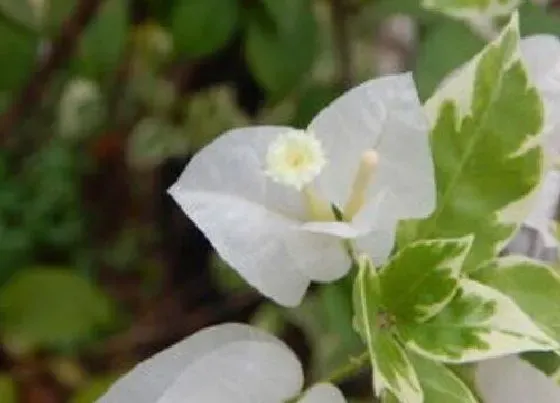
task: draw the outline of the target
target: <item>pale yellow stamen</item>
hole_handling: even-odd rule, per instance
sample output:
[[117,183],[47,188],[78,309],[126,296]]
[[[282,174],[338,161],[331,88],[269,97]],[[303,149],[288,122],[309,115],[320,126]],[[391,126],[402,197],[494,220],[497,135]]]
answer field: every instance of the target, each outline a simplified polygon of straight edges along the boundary
[[335,221],[336,219],[329,203],[319,197],[313,189],[309,186],[305,186],[303,189],[303,193],[306,199],[309,216],[312,221]]
[[357,212],[361,209],[365,202],[368,187],[374,174],[376,168],[378,164],[379,158],[378,153],[372,149],[363,153],[351,191],[350,196],[344,207],[343,214],[346,220],[351,220]]

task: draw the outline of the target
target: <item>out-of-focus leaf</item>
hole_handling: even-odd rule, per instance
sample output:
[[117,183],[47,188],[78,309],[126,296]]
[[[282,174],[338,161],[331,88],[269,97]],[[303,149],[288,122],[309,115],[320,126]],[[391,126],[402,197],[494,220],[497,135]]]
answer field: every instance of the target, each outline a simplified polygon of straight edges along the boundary
[[2,403],[17,403],[18,401],[16,390],[16,386],[14,381],[9,375],[5,374],[0,374],[0,397]]
[[189,0],[187,1],[178,1],[172,13],[172,20],[171,24],[174,42],[178,52],[193,57],[198,57],[206,55],[218,50],[225,45],[231,37],[237,26],[239,18],[239,2],[235,0]]
[[211,141],[217,136],[228,130],[249,125],[249,119],[239,107],[235,99],[235,92],[231,87],[225,86],[217,86],[205,91],[201,92],[190,98],[186,106],[185,129],[191,145],[191,150],[196,150],[203,147]]
[[70,403],[95,403],[109,388],[121,375],[108,375],[91,379],[90,381],[77,391],[75,395],[70,399]]
[[217,253],[213,253],[212,255],[210,267],[212,279],[214,283],[221,290],[225,292],[234,292],[249,288],[249,286],[241,276],[222,259],[221,259]]
[[323,109],[338,96],[342,94],[333,86],[323,85],[315,85],[308,88],[301,94],[297,100],[297,105],[294,117],[291,124],[296,127],[306,127],[317,114],[317,113]]
[[77,0],[47,0],[45,6],[45,18],[42,25],[48,35],[56,35],[60,27],[73,11],[77,3]]
[[0,75],[0,92],[16,90],[22,86],[32,72],[37,51],[38,39],[35,34],[11,22],[0,16],[0,55],[2,55],[2,71]]
[[437,87],[447,75],[467,61],[483,48],[484,42],[481,38],[475,35],[468,27],[461,23],[451,20],[445,20],[429,27],[429,28],[418,50],[418,55],[414,71],[420,98],[424,100],[430,97]]
[[58,348],[75,345],[92,339],[96,332],[113,324],[116,317],[116,311],[110,300],[94,284],[70,270],[54,268],[34,268],[21,271],[0,289],[0,321],[2,322],[1,335],[5,342],[25,351],[36,348]]
[[543,7],[534,4],[530,2],[526,2],[519,8],[520,24],[520,31],[522,36],[537,34],[549,34],[560,35],[560,16],[556,13],[550,11],[546,11]]
[[521,358],[530,363],[534,367],[545,374],[550,377],[557,382],[560,387],[560,352],[528,352],[521,355]]
[[274,99],[281,98],[295,87],[303,78],[312,66],[317,51],[317,25],[309,0],[287,0],[283,1],[271,0],[262,0],[262,5],[268,18],[262,18],[261,14],[252,14],[248,22],[245,50],[248,64],[253,74]]
[[37,19],[31,6],[30,0],[0,0],[0,14],[5,18],[33,31],[37,28]]
[[102,77],[113,74],[119,63],[123,54],[127,42],[128,18],[128,0],[107,0],[103,4],[94,20],[90,23],[82,36],[78,47],[76,61],[76,68],[80,74],[90,77]]
[[510,14],[521,2],[521,0],[422,0],[422,6],[427,9],[435,10],[456,18],[471,21],[491,21],[493,18]]
[[380,18],[386,17],[395,14],[406,14],[418,18],[422,21],[430,21],[438,18],[438,16],[422,7],[420,0],[379,0],[372,2],[373,12]]
[[100,128],[104,112],[102,98],[100,90],[96,83],[86,79],[79,78],[70,80],[64,90],[60,99],[58,121],[59,134],[64,137],[72,139],[77,139],[82,138],[89,134],[93,134],[95,130]]
[[146,117],[139,122],[134,129],[130,137],[127,152],[127,157],[128,161],[133,167],[141,169],[155,166],[162,162],[166,159],[173,156],[186,154],[189,148],[189,139],[184,129],[173,125],[166,120],[154,117]]

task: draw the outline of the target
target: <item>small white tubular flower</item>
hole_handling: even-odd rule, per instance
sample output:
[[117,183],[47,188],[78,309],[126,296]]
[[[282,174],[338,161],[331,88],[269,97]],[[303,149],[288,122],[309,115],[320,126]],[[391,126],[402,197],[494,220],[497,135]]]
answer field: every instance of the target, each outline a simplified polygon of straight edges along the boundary
[[554,380],[550,378],[526,362],[514,356],[486,361],[480,363],[477,368],[476,377],[476,384],[484,403],[525,403],[529,402],[548,403],[555,403],[560,402],[560,385]]
[[294,187],[299,190],[312,181],[321,171],[326,162],[325,156],[320,141],[311,133],[307,133],[302,130],[291,130],[278,136],[276,140],[270,145],[266,157],[267,168],[266,173],[275,181],[282,184]]
[[[278,339],[258,329],[242,324],[224,324],[204,329],[141,363],[115,383],[96,403],[121,403],[125,402],[146,403],[282,403],[300,394],[303,383],[303,373],[301,365],[292,351]],[[304,395],[300,403],[344,403],[345,400],[339,390],[330,384],[318,384]]]
[[[260,292],[286,307],[298,305],[311,281],[332,281],[345,275],[350,267],[350,260],[342,240],[351,239],[358,253],[366,253],[378,264],[386,259],[394,245],[395,229],[399,219],[424,217],[433,211],[435,203],[434,175],[428,136],[428,126],[411,74],[402,74],[369,81],[347,92],[318,114],[305,131],[284,127],[257,127],[232,130],[223,135],[195,155],[169,193],[203,232],[223,259]],[[334,210],[344,213],[344,221],[336,221]]]

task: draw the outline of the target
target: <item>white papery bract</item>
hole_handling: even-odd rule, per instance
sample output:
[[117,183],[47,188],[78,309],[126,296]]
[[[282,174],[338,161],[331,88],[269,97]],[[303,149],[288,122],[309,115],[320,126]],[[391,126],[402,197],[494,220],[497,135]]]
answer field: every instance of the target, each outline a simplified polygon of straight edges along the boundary
[[476,376],[476,385],[480,393],[484,403],[526,403],[530,402],[541,403],[556,403],[560,402],[560,385],[554,380],[548,377],[528,363],[514,356],[485,361],[478,365]]
[[[554,164],[560,162],[560,40],[551,35],[534,35],[521,40],[521,48],[524,61],[530,76],[537,88],[543,100],[544,112],[544,147],[547,158],[547,168]],[[556,236],[551,229],[560,193],[560,173],[555,166],[546,173],[532,209],[525,221],[525,225],[537,230],[543,239],[545,246],[550,248],[557,246]]]
[[[300,302],[311,281],[332,281],[345,275],[350,267],[350,260],[342,240],[351,239],[357,252],[369,254],[377,264],[385,261],[394,244],[396,223],[400,219],[424,217],[434,209],[435,190],[427,124],[411,74],[402,74],[369,81],[347,92],[318,114],[304,132],[288,127],[264,126],[231,130],[218,138],[193,157],[178,180],[170,189],[170,194],[203,232],[223,259],[243,276],[245,280],[265,295],[286,306],[295,306]],[[352,211],[344,221],[336,221],[331,205],[343,212],[346,207]],[[364,154],[370,162],[375,151],[375,164],[369,175],[363,174]],[[312,136],[312,142],[297,149],[297,136]],[[306,169],[292,171],[285,161]],[[290,143],[287,152],[287,139],[296,139],[295,143]],[[321,149],[312,144],[316,139]]]
[[[248,325],[230,323],[204,329],[136,366],[133,370],[116,382],[104,396],[99,399],[97,403],[121,403],[125,402],[148,403],[282,403],[298,395],[303,385],[303,371],[297,358],[288,347],[275,337]],[[344,403],[345,399],[337,388],[329,384],[318,384],[305,394],[299,403]]]

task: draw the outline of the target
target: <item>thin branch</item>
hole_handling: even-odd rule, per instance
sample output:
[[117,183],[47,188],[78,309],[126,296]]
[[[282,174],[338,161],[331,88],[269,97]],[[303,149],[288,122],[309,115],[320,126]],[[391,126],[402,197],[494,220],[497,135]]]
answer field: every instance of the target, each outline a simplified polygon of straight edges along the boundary
[[349,8],[345,1],[346,0],[331,0],[331,19],[333,27],[333,34],[337,63],[338,74],[337,81],[341,88],[348,89],[352,86],[352,69],[351,48],[349,31],[348,26]]
[[66,61],[71,56],[76,45],[84,29],[95,15],[103,0],[82,0],[77,2],[74,13],[67,19],[63,25],[60,33],[53,43],[47,55],[41,62],[36,72],[30,77],[29,81],[15,100],[9,109],[4,115],[0,117],[0,143],[6,141],[8,136],[15,128],[41,101],[44,90],[46,89],[51,77]]

